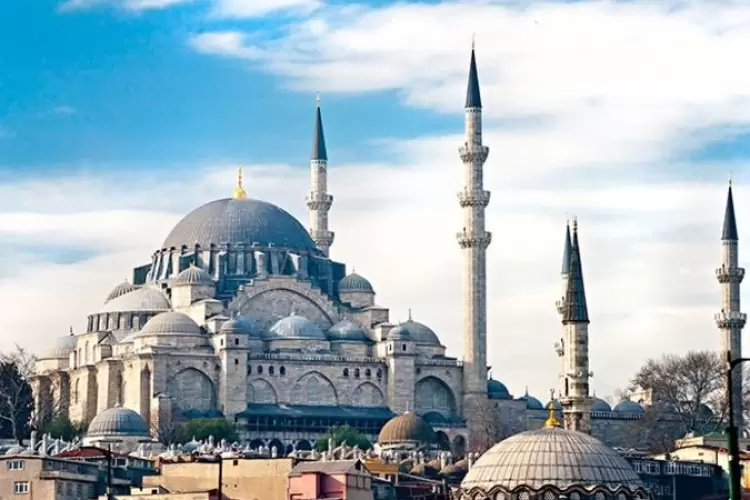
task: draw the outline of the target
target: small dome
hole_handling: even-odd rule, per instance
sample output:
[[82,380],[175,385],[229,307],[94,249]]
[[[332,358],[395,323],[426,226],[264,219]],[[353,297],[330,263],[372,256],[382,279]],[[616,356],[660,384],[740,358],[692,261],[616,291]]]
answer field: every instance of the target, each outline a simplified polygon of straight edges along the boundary
[[596,397],[590,411],[595,412],[611,412],[611,407],[605,400]]
[[550,400],[544,408],[549,408],[550,405],[552,405],[556,411],[560,412],[563,408],[562,409],[562,405],[559,400],[555,399],[556,400]]
[[354,271],[339,281],[339,293],[362,292],[375,294],[374,290],[371,284],[367,279],[356,273]]
[[101,310],[101,313],[123,312],[158,312],[170,310],[171,306],[169,300],[166,295],[156,288],[146,287],[141,287],[122,295],[107,302]]
[[54,346],[45,352],[45,354],[39,359],[67,359],[72,351],[76,348],[76,337],[72,334],[71,334],[58,338],[55,342]]
[[410,319],[400,325],[406,328],[411,335],[411,339],[419,344],[441,345],[439,338],[432,329],[421,323]]
[[215,284],[209,273],[203,269],[193,265],[192,265],[178,274],[171,281],[172,286],[204,285],[209,285],[213,286]]
[[137,288],[126,280],[115,287],[108,295],[105,301],[105,303],[110,301],[125,294],[135,290]]
[[641,414],[645,411],[643,407],[639,404],[633,401],[625,399],[621,401],[615,406],[613,411],[619,413],[624,413]]
[[407,328],[401,325],[400,325],[391,329],[388,334],[387,339],[390,340],[411,340],[411,335]]
[[355,341],[359,342],[368,341],[370,340],[360,325],[350,320],[345,319],[332,326],[329,330],[329,339],[332,341]]
[[149,437],[149,430],[148,426],[142,417],[134,411],[126,408],[118,407],[103,410],[94,417],[89,425],[86,436],[90,438],[115,436],[130,437]]
[[537,430],[524,432],[510,437],[498,443],[478,458],[461,483],[461,487],[466,491],[478,488],[486,492],[498,487],[513,494],[523,488],[539,491],[547,487],[565,492],[577,487],[590,491],[602,487],[612,492],[626,490],[639,495],[645,494],[644,485],[630,464],[614,450],[587,434],[550,426]]
[[436,439],[435,433],[431,426],[422,418],[415,413],[411,412],[407,412],[402,415],[393,418],[384,425],[379,435],[378,441],[379,445],[403,444],[411,443],[421,445],[426,445],[435,443]]
[[139,337],[149,336],[172,335],[188,335],[193,336],[198,335],[202,335],[202,331],[198,324],[185,314],[173,311],[169,311],[157,315],[150,319],[138,334]]
[[291,315],[281,319],[270,328],[270,333],[277,338],[292,339],[327,340],[326,336],[320,328],[314,323],[303,317],[292,313]]
[[503,400],[511,398],[510,394],[506,386],[501,382],[490,378],[487,382],[487,391],[489,399]]
[[525,399],[527,409],[532,410],[544,410],[545,408],[540,400],[530,395],[526,395],[523,399]]
[[220,333],[225,334],[246,334],[252,337],[259,337],[259,327],[255,321],[247,317],[239,316],[223,323],[220,329]]

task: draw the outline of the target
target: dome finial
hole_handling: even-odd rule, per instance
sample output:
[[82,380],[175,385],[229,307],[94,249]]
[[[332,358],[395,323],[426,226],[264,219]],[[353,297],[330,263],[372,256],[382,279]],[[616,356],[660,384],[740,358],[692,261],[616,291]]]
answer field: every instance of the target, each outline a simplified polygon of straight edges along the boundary
[[556,418],[555,413],[555,406],[553,402],[550,402],[547,408],[549,412],[548,418],[545,422],[545,427],[548,428],[559,427],[559,422]]
[[247,195],[243,187],[243,173],[241,164],[238,168],[238,172],[237,185],[233,193],[233,199],[246,199]]
[[73,327],[74,326],[70,325],[69,329],[69,333],[72,337],[74,335],[73,328]]
[[408,321],[412,321],[412,311],[410,307],[408,310]]
[[472,38],[471,47],[472,51],[475,50],[476,33],[472,33]]

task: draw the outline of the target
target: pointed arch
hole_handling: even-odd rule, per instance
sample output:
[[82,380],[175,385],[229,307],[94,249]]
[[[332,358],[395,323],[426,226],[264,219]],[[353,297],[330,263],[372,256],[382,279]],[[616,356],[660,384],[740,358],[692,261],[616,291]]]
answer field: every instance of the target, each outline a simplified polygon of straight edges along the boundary
[[364,382],[355,388],[352,394],[352,406],[371,407],[380,407],[385,406],[385,397],[383,393],[376,385],[371,382]]
[[436,377],[429,376],[420,380],[415,387],[415,395],[416,411],[422,414],[431,411],[436,411],[446,415],[454,415],[457,411],[456,399],[453,392],[446,383]]
[[298,378],[292,388],[290,399],[292,404],[322,406],[334,406],[338,404],[338,397],[334,386],[330,380],[320,372],[314,371],[305,374]]
[[201,412],[206,412],[216,409],[216,390],[213,382],[203,371],[193,368],[187,368],[178,372],[167,380],[167,392],[173,401],[173,405],[180,411],[195,410]]
[[276,391],[270,382],[264,379],[257,379],[250,382],[247,389],[247,399],[248,403],[265,404],[277,404],[278,396]]

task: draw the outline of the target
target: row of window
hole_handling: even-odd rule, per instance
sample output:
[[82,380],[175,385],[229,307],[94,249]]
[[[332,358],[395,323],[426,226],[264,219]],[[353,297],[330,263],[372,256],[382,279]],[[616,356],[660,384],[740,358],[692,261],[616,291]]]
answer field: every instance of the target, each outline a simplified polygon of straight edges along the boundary
[[95,493],[94,484],[77,483],[69,481],[57,481],[56,486],[56,491],[59,496],[65,496],[77,498],[91,498]]
[[[353,378],[360,378],[361,373],[359,368],[355,368],[353,371]],[[364,370],[364,374],[365,378],[371,378],[372,374],[371,370],[369,368]],[[349,368],[343,368],[343,377],[350,377],[350,372]],[[376,372],[377,379],[382,379],[383,374],[381,369],[378,369]]]
[[7,460],[6,463],[7,470],[11,471],[12,470],[24,470],[25,466],[25,461],[23,460]]
[[[276,370],[274,366],[268,366],[267,371],[268,375],[276,375]],[[281,377],[286,375],[286,367],[282,366],[278,368],[278,373]],[[264,372],[264,368],[261,364],[256,367],[256,373],[261,376]],[[248,376],[252,374],[252,367],[248,365],[247,372]]]
[[13,484],[13,493],[17,495],[26,494],[30,493],[30,485],[28,481],[15,481]]

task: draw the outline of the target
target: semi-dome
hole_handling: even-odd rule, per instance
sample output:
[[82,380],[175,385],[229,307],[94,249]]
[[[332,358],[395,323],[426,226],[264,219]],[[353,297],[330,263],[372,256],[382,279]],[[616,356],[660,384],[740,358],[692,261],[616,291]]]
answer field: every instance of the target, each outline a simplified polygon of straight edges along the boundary
[[72,333],[57,339],[52,347],[44,353],[44,355],[39,359],[67,359],[72,351],[76,348],[76,338]]
[[441,345],[438,337],[434,331],[422,323],[410,319],[400,325],[407,329],[411,336],[411,340],[417,342],[418,344]]
[[626,413],[641,414],[645,412],[644,408],[639,404],[633,401],[626,399],[624,399],[615,406],[613,411],[619,413]]
[[193,336],[198,335],[202,335],[202,330],[196,322],[188,316],[182,313],[173,311],[169,311],[157,315],[150,319],[138,334],[139,337],[149,336],[172,335],[188,335]]
[[277,322],[269,330],[273,337],[287,339],[328,340],[321,329],[317,325],[306,318],[293,313]]
[[214,285],[214,282],[209,273],[203,269],[193,265],[191,265],[172,279],[171,284],[173,286],[202,285]]
[[[551,416],[544,428],[517,434],[498,443],[478,458],[461,483],[462,489],[467,492],[477,489],[493,494],[493,498],[499,498],[496,493],[519,494],[518,498],[531,497],[533,492],[546,492],[538,498],[547,498],[546,490],[556,494],[548,498],[557,498],[560,492],[571,498],[570,493],[578,491],[588,494],[595,491],[623,493],[625,498],[648,498],[644,485],[634,470],[622,456],[593,437],[585,433],[564,430],[557,426],[557,421]],[[528,495],[519,495],[525,490]]]
[[260,328],[256,322],[250,318],[242,316],[238,316],[223,323],[220,329],[220,333],[225,334],[245,334],[255,338],[260,335]]
[[511,396],[506,386],[501,382],[490,378],[487,382],[487,391],[489,399],[510,399]]
[[164,293],[157,289],[149,287],[141,287],[113,299],[106,303],[100,313],[127,312],[157,312],[169,310],[171,306],[169,300]]
[[592,406],[591,407],[590,411],[595,412],[609,412],[612,410],[610,405],[604,400],[599,398],[595,398]]
[[379,445],[395,445],[402,444],[425,445],[430,445],[436,442],[436,436],[434,431],[430,425],[421,417],[415,413],[411,412],[407,412],[403,414],[393,418],[384,425],[379,434],[378,441]]
[[329,329],[328,336],[331,341],[354,341],[359,342],[368,341],[369,339],[361,326],[353,321],[345,319],[335,324]]
[[149,427],[142,417],[137,413],[130,409],[119,407],[103,410],[94,417],[89,425],[86,436],[89,438],[110,437],[149,437]]
[[365,278],[354,271],[339,281],[339,293],[350,293],[354,292],[375,293],[371,283]]
[[112,290],[108,295],[105,301],[105,303],[132,291],[136,289],[134,285],[127,281],[125,281],[116,286]]
[[197,244],[207,248],[212,244],[219,245],[224,243],[235,244],[239,243],[260,245],[266,247],[270,246],[300,250],[314,251],[316,247],[307,230],[289,213],[270,203],[258,200],[229,198],[213,201],[203,205],[186,215],[172,230],[163,243],[162,248],[180,248],[184,246],[192,247]]

